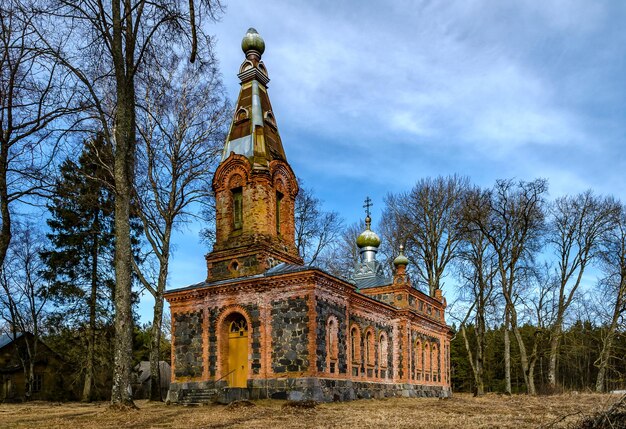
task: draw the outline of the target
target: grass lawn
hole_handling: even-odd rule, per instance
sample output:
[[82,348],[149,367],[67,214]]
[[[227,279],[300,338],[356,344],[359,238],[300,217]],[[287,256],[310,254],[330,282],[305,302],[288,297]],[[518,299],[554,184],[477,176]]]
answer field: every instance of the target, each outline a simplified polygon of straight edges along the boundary
[[138,410],[116,411],[109,409],[108,403],[95,403],[91,404],[34,402],[22,404],[0,404],[0,428],[233,428],[347,428],[508,428],[567,427],[583,415],[602,410],[618,400],[619,396],[592,394],[568,394],[551,396],[531,397],[518,395],[510,397],[492,394],[479,398],[474,398],[468,394],[456,393],[452,399],[443,400],[426,398],[414,399],[361,400],[352,402],[320,404],[312,410],[285,406],[285,401],[255,401],[253,405],[233,404],[229,406],[215,405],[189,407],[137,401]]

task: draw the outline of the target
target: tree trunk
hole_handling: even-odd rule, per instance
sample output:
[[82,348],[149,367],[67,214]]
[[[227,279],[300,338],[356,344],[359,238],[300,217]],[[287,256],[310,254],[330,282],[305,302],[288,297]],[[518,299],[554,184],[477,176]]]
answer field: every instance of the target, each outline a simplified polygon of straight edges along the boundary
[[484,394],[484,358],[485,336],[485,327],[484,318],[482,313],[484,308],[481,304],[477,310],[476,327],[476,385],[476,395],[480,396]]
[[505,394],[512,395],[511,378],[511,367],[510,344],[510,339],[509,326],[510,328],[509,314],[507,309],[505,309],[505,314],[504,337],[504,351],[505,373]]
[[132,344],[133,325],[131,303],[131,260],[132,256],[129,217],[130,213],[131,173],[129,166],[128,158],[134,154],[132,149],[133,145],[132,114],[128,106],[122,107],[124,103],[118,103],[116,138],[115,169],[115,184],[116,188],[115,211],[115,275],[116,279],[115,296],[115,325],[114,358],[114,372],[112,394],[112,404],[133,405],[131,384]]
[[550,355],[548,377],[548,386],[551,392],[555,392],[556,388],[556,380],[557,360],[558,348],[559,344],[562,334],[562,325],[560,320],[557,320],[554,328],[552,334],[550,346]]
[[25,400],[28,401],[32,400],[33,389],[34,379],[34,363],[32,359],[29,359],[29,364],[28,362],[27,368],[25,367],[26,376],[25,391]]
[[89,304],[89,321],[88,344],[86,366],[86,371],[81,401],[85,402],[91,402],[93,397],[94,373],[95,344],[96,316],[98,277],[98,263],[99,241],[99,213],[96,209],[92,226],[92,255],[91,290]]
[[479,362],[478,355],[478,350],[477,353],[476,360],[474,360],[473,354],[471,348],[467,335],[465,325],[462,325],[461,332],[463,336],[464,342],[468,355],[468,359],[474,376],[474,380],[476,385],[474,391],[474,396],[482,396],[484,393],[484,386],[482,374],[482,362]]
[[160,375],[160,349],[163,309],[164,303],[163,294],[166,286],[169,266],[169,258],[170,240],[173,222],[172,219],[167,219],[164,231],[163,252],[159,259],[160,265],[156,294],[154,295],[155,301],[153,316],[150,356],[150,401],[162,401]]
[[607,336],[605,340],[599,357],[597,361],[598,373],[595,386],[595,390],[599,393],[604,392],[605,386],[605,379],[609,360],[617,327],[621,312],[621,298],[618,296],[611,322]]
[[121,11],[122,4],[118,1],[112,1],[112,53],[116,84],[115,141],[114,166],[115,198],[115,254],[114,258],[116,285],[115,290],[115,320],[114,367],[111,405],[135,407],[132,397],[131,376],[133,323],[132,314],[132,253],[130,231],[130,206],[133,184],[136,137],[136,124],[134,74],[134,39],[132,33],[132,8],[128,0],[124,0],[124,18]]
[[511,305],[509,305],[511,318],[510,319],[511,327],[518,344],[520,356],[520,361],[524,377],[524,381],[527,388],[527,393],[530,395],[536,395],[536,391],[534,383],[534,379],[528,357],[527,350],[517,324],[517,314],[515,308]]
[[160,373],[160,350],[161,332],[163,309],[163,297],[162,293],[158,293],[155,297],[155,304],[153,318],[151,337],[150,362],[150,401],[162,401]]
[[[128,166],[127,156],[131,156],[130,144],[129,134],[133,132],[127,128],[125,133],[119,125],[116,132],[117,147],[115,157],[115,183],[116,189],[115,212],[115,275],[116,279],[115,296],[115,330],[114,353],[114,372],[112,394],[111,400],[113,404],[133,405],[131,387],[132,341],[133,325],[131,303],[131,290],[132,286],[131,273],[131,264],[132,252],[131,248],[129,215],[130,211],[130,198],[131,188],[129,179],[130,173]],[[118,108],[118,118],[131,112],[124,112],[119,103]]]
[[115,191],[115,273],[116,280],[115,295],[115,330],[114,353],[114,374],[111,400],[112,404],[133,406],[131,382],[132,346],[133,324],[131,302],[132,283],[131,272],[131,262],[132,254],[130,232],[130,201],[132,190],[132,178],[135,150],[134,90],[131,83],[126,85],[118,82],[118,97],[115,134],[116,146],[114,159]]

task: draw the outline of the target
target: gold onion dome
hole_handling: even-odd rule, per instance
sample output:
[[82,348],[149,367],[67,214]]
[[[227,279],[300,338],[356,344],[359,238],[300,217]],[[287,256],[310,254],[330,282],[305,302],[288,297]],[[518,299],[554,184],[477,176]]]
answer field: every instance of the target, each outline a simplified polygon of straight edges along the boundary
[[356,243],[359,248],[370,247],[379,247],[381,242],[379,236],[370,229],[371,223],[371,219],[368,215],[365,220],[366,226],[366,230],[361,233],[358,237]]
[[408,258],[403,254],[404,246],[401,245],[399,255],[395,258],[393,262],[394,266],[398,267],[399,266],[407,266],[409,262]]
[[262,55],[265,49],[265,44],[262,38],[254,28],[249,28],[242,41],[241,47],[244,53],[248,53],[250,51],[255,51]]

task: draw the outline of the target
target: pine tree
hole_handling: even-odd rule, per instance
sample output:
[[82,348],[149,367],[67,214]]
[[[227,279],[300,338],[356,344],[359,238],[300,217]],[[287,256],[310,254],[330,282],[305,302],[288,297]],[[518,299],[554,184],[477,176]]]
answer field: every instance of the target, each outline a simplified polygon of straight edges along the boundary
[[74,323],[87,329],[87,348],[84,365],[85,374],[82,401],[92,401],[93,391],[96,335],[99,320],[110,323],[114,285],[113,255],[114,243],[114,197],[111,189],[112,176],[107,166],[112,165],[112,149],[100,135],[86,142],[77,163],[68,158],[60,167],[60,177],[56,182],[54,195],[48,206],[51,218],[47,221],[51,231],[48,235],[52,247],[41,255],[47,266],[46,277],[51,283],[51,297],[62,306],[62,317],[65,323]]

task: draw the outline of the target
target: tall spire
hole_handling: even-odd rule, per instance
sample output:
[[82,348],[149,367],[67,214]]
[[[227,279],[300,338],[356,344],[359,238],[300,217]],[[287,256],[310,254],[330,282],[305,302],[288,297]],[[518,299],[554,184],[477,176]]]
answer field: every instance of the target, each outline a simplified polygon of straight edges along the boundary
[[268,167],[269,162],[276,159],[287,161],[267,91],[267,85],[270,80],[265,66],[261,58],[265,48],[265,42],[254,28],[250,28],[242,40],[242,49],[245,55],[245,59],[240,67],[238,76],[241,83],[241,88],[233,120],[222,155],[222,162],[232,153],[246,156],[255,169],[263,169]]
[[294,210],[298,187],[296,176],[287,162],[267,93],[268,73],[261,59],[266,44],[255,29],[249,28],[241,43],[245,58],[239,70],[238,76],[241,82],[241,88],[232,124],[224,147],[222,160],[215,173],[212,184],[216,203],[216,237],[212,252],[206,256],[207,266],[207,280],[212,281],[260,274],[279,263],[302,264],[295,242],[295,221]]

